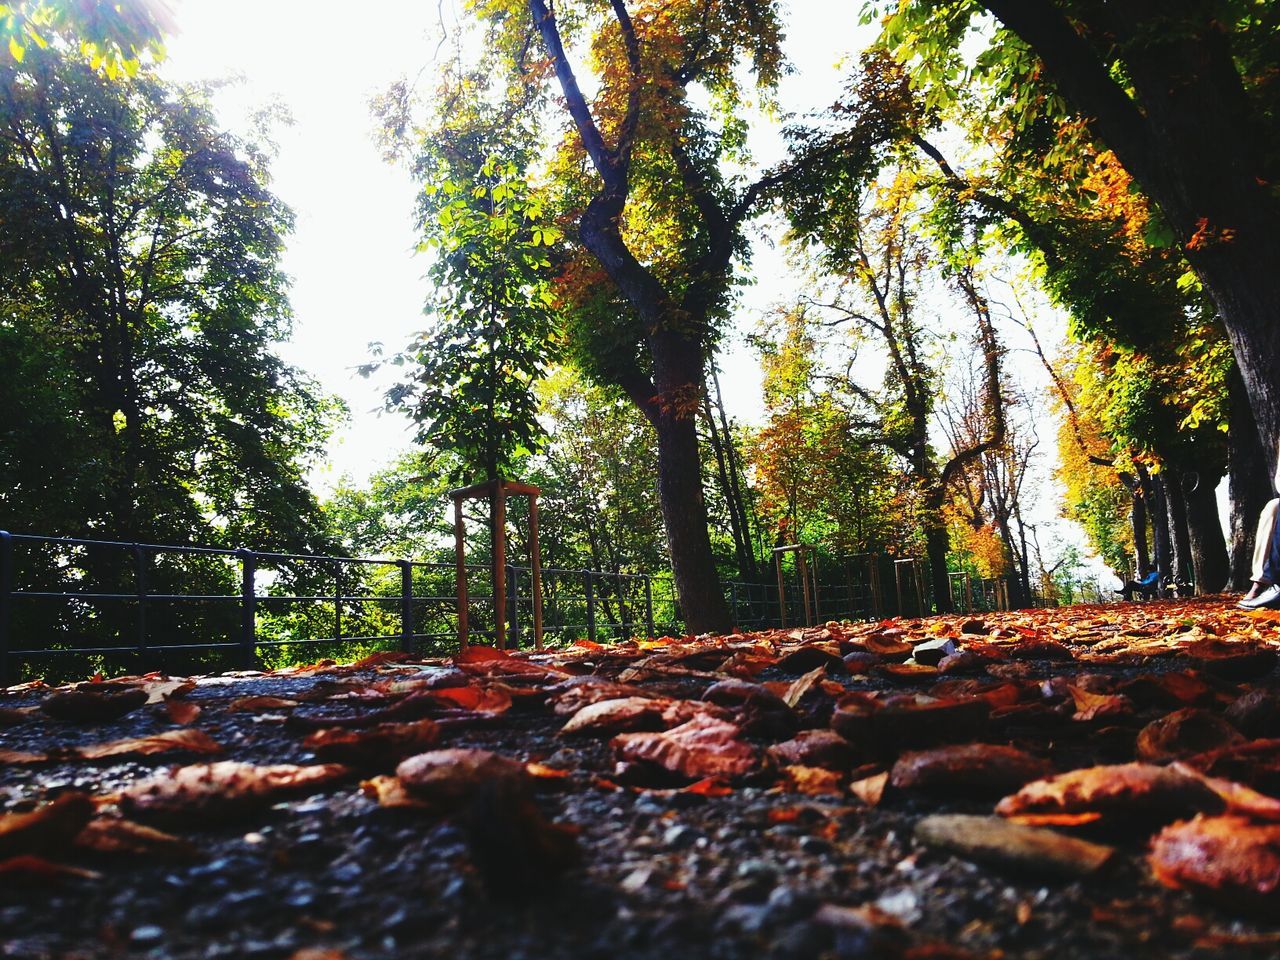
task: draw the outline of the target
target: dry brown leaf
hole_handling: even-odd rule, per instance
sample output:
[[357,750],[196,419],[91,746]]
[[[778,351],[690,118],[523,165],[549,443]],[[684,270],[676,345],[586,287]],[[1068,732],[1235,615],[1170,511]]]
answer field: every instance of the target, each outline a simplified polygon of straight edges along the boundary
[[661,730],[666,726],[662,716],[663,709],[668,701],[642,697],[626,697],[618,699],[599,700],[580,708],[561,728],[560,733],[566,735],[611,736],[619,733],[646,730]]
[[797,765],[784,766],[780,771],[784,788],[790,791],[812,796],[823,795],[844,795],[843,776],[835,771],[822,768]]
[[808,692],[826,676],[828,666],[825,662],[799,677],[789,685],[782,698],[788,707],[795,708]]
[[386,723],[359,730],[332,728],[317,730],[306,737],[302,746],[313,751],[321,761],[341,763],[360,769],[390,769],[406,757],[422,752],[434,744],[439,739],[439,726],[429,718],[414,722],[404,723]]
[[850,791],[868,806],[875,807],[880,803],[889,780],[889,772],[884,772],[854,781],[850,785]]
[[162,831],[118,817],[100,817],[90,821],[75,838],[75,846],[80,849],[102,854],[140,856],[145,856],[173,862],[186,862],[197,858],[198,854],[194,846],[184,839]]
[[896,789],[951,794],[996,796],[1019,788],[1030,781],[1047,776],[1053,771],[1048,762],[1010,746],[977,743],[945,746],[925,751],[908,753],[899,758],[891,770],[890,782]]
[[1067,688],[1074,702],[1076,710],[1073,720],[1084,722],[1102,719],[1110,720],[1134,715],[1134,704],[1127,696],[1120,694],[1101,694],[1088,692],[1079,686],[1068,684]]
[[175,679],[164,677],[143,683],[141,687],[147,694],[146,705],[158,704],[170,699],[178,698],[195,689],[196,685],[192,679]]
[[857,754],[850,743],[834,731],[823,729],[801,730],[792,740],[771,746],[768,750],[769,755],[780,765],[816,766],[847,772],[857,759]]
[[29,812],[0,814],[0,858],[57,851],[66,848],[94,814],[94,803],[86,794],[77,792],[64,794]]
[[654,764],[674,774],[693,780],[709,777],[731,778],[749,773],[758,767],[760,759],[757,749],[742,739],[742,730],[738,725],[702,714],[664,733],[634,733],[618,735],[612,742],[620,760]]
[[996,809],[1002,815],[1076,813],[1094,812],[1125,817],[1154,828],[1173,819],[1201,812],[1216,812],[1222,810],[1223,802],[1216,794],[1197,779],[1164,767],[1138,763],[1106,765],[1075,770],[1029,783],[1016,793],[1001,800]]
[[102,744],[75,748],[75,753],[82,758],[92,760],[133,755],[144,756],[182,750],[203,755],[215,755],[223,752],[223,747],[200,729],[189,728],[136,738],[129,738]]
[[86,869],[57,863],[35,855],[20,855],[0,860],[0,876],[7,878],[5,882],[53,882],[71,878],[89,880],[99,880],[102,874]]
[[425,810],[431,809],[431,804],[412,795],[397,776],[380,775],[361,782],[360,789],[364,795],[378,802],[380,806],[391,808],[405,808]]
[[1184,707],[1150,723],[1139,732],[1136,747],[1138,759],[1158,763],[1219,749],[1243,742],[1244,738],[1224,719],[1203,709]]
[[51,758],[46,754],[0,749],[0,765],[33,765],[45,762]]
[[42,711],[55,719],[72,722],[99,722],[117,719],[148,703],[148,694],[144,689],[137,687],[118,688],[105,686],[101,689],[67,690],[52,693],[38,706]]
[[226,707],[228,712],[268,712],[276,710],[291,709],[298,706],[298,700],[269,696],[248,696],[232,700]]
[[120,796],[121,807],[128,813],[164,821],[196,823],[229,819],[260,808],[300,791],[319,789],[346,777],[348,768],[335,764],[308,766],[283,765],[263,766],[235,761],[186,766],[158,774],[123,791]]
[[1153,841],[1150,862],[1156,878],[1170,887],[1184,888],[1211,898],[1229,909],[1250,911],[1272,920],[1280,909],[1280,824],[1256,824],[1240,816],[1198,816],[1192,820],[1167,826]]
[[165,710],[172,721],[181,725],[189,725],[199,717],[203,710],[200,706],[185,700],[167,699],[164,702]]

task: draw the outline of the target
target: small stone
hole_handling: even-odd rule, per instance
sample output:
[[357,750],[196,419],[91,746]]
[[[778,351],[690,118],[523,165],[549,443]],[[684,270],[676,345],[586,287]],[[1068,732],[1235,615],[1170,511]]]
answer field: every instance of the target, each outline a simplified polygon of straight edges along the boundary
[[799,845],[800,850],[808,855],[819,856],[828,853],[832,850],[832,846],[830,842],[819,837],[811,836],[805,836],[800,840]]
[[937,666],[943,658],[957,652],[957,645],[954,639],[948,638],[938,638],[917,644],[913,649],[913,658],[916,663],[931,666]]
[[135,928],[130,935],[130,942],[139,945],[147,945],[156,943],[163,939],[165,935],[164,929],[156,925],[145,925]]
[[912,924],[921,919],[922,915],[917,895],[908,887],[882,895],[875,902],[875,907],[897,918],[907,924]]
[[674,849],[685,849],[694,845],[703,835],[697,830],[684,824],[675,824],[668,828],[663,835],[662,844],[667,847]]

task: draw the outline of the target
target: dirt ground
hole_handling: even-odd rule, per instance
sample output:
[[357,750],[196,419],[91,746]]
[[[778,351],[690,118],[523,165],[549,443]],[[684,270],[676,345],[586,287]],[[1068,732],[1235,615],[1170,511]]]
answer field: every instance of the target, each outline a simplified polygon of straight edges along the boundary
[[1237,612],[1226,598],[865,623],[705,638],[674,638],[511,655],[479,648],[452,660],[408,661],[393,655],[356,664],[190,678],[138,677],[51,688],[32,683],[0,695],[0,957],[526,958],[1119,957],[1280,956],[1280,702],[1276,666],[1280,619]]

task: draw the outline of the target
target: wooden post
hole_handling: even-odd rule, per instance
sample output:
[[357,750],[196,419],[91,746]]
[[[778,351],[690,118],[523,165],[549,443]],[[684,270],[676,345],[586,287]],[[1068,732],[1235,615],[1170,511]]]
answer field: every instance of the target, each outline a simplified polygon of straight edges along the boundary
[[495,645],[500,649],[506,648],[506,556],[506,496],[503,481],[499,480],[494,483],[491,495],[491,507],[493,522],[493,600],[495,623]]
[[785,629],[786,625],[786,600],[782,564],[782,554],[775,550],[775,564],[777,576],[779,608],[779,629]]
[[814,626],[814,618],[811,606],[811,594],[809,576],[809,567],[806,556],[806,552],[802,547],[797,553],[798,572],[802,590],[803,618],[805,626]]
[[542,650],[543,646],[542,576],[538,528],[538,495],[529,495],[529,525],[531,548],[531,574],[535,649]]
[[468,599],[465,548],[465,527],[463,517],[462,496],[454,496],[454,522],[456,565],[457,599],[457,618],[460,649],[465,650],[468,646]]

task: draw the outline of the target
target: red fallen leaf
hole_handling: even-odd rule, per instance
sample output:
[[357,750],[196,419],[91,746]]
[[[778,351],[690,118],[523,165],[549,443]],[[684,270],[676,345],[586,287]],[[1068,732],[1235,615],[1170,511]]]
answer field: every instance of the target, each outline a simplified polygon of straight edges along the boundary
[[481,645],[469,645],[466,649],[462,650],[451,659],[458,665],[510,659],[510,654],[503,650]]
[[996,812],[1002,815],[1076,813],[1092,812],[1127,817],[1156,826],[1170,820],[1200,812],[1219,812],[1224,803],[1213,791],[1194,778],[1168,768],[1139,763],[1105,765],[1075,770],[1029,783],[1016,793],[1006,797],[997,805]]
[[889,780],[889,772],[884,772],[853,781],[850,785],[850,791],[868,806],[875,807],[880,803]]
[[566,769],[552,767],[536,762],[528,762],[526,766],[526,773],[535,780],[552,782],[570,779],[573,775],[573,771]]
[[223,746],[201,730],[189,728],[169,731],[149,736],[123,739],[102,744],[73,748],[75,753],[83,759],[93,760],[125,756],[145,756],[181,750],[206,755],[223,753]]
[[79,849],[101,854],[116,855],[145,856],[172,862],[186,862],[199,858],[196,849],[184,839],[162,831],[118,817],[97,817],[89,822],[74,839],[75,846]]
[[466,801],[478,788],[499,780],[509,781],[513,784],[527,784],[528,775],[525,765],[487,750],[468,748],[456,748],[427,752],[409,758],[400,763],[396,770],[397,777],[412,794],[446,810]]
[[238,698],[229,703],[226,709],[230,712],[266,712],[285,709],[291,709],[298,706],[299,702],[295,700],[271,696],[260,695]]
[[[1038,660],[1069,661],[1075,658],[1068,647],[1056,641],[1045,639],[1026,639],[1010,644],[1007,648],[1009,658],[1016,660]],[[1022,628],[1016,628],[1025,636],[1027,632]],[[1031,635],[1034,638],[1037,634],[1033,631]]]
[[1017,684],[976,678],[948,680],[936,684],[928,690],[928,695],[939,699],[958,698],[974,698],[983,700],[990,705],[993,710],[1018,704],[1026,699],[1026,688]]
[[797,765],[782,767],[780,771],[784,788],[791,791],[813,796],[820,795],[843,795],[844,791],[842,776],[838,772],[822,768]]
[[619,699],[603,700],[585,706],[573,715],[562,728],[560,734],[567,735],[611,736],[618,733],[645,730],[660,730],[666,726],[663,720],[663,709],[668,701],[642,697],[627,697]]
[[554,712],[557,716],[568,716],[595,702],[633,697],[651,698],[657,696],[653,692],[636,685],[617,683],[593,676],[572,677],[545,689]]
[[1243,695],[1232,702],[1225,712],[1226,719],[1238,730],[1247,736],[1260,738],[1280,736],[1280,694],[1273,690],[1257,689]]
[[891,769],[890,782],[896,789],[949,794],[960,793],[968,795],[999,795],[1019,788],[1030,781],[1047,776],[1053,771],[1048,762],[1010,746],[976,743],[945,746],[924,751],[904,754]]
[[795,676],[819,671],[819,676],[829,672],[842,674],[846,672],[843,661],[836,645],[807,644],[787,652],[779,658],[776,664],[777,669],[784,674]]
[[1185,763],[1206,774],[1231,779],[1264,789],[1280,789],[1280,739],[1259,739],[1185,758]]
[[1255,824],[1244,818],[1232,816],[1198,817],[1166,827],[1153,841],[1150,862],[1154,875],[1165,885],[1202,894],[1229,909],[1250,911],[1271,920],[1280,909],[1280,824]]
[[211,822],[231,818],[269,805],[285,797],[302,791],[319,789],[346,777],[349,771],[345,766],[333,764],[307,766],[285,765],[260,766],[236,761],[222,761],[217,763],[186,766],[161,773],[124,790],[120,796],[121,807],[129,814],[176,822]]
[[1182,708],[1150,723],[1139,732],[1136,746],[1138,759],[1150,762],[1162,762],[1193,755],[1243,742],[1244,738],[1225,720],[1205,710],[1197,708]]
[[405,808],[425,810],[432,809],[431,804],[415,796],[408,791],[397,776],[380,775],[361,782],[360,787],[362,793],[369,798],[375,800],[381,806],[389,808]]
[[464,686],[429,691],[425,696],[443,706],[494,714],[504,713],[512,707],[511,693],[501,686]]
[[817,766],[847,772],[856,760],[855,751],[850,743],[832,730],[812,729],[801,731],[791,740],[770,747],[768,753],[781,765]]
[[684,787],[681,792],[713,798],[727,796],[733,793],[733,788],[718,778],[704,778]]
[[1159,675],[1146,674],[1134,678],[1121,685],[1118,691],[1130,697],[1135,703],[1169,707],[1181,707],[1208,703],[1214,699],[1214,689],[1198,677],[1188,672],[1172,672]]
[[1099,694],[1091,693],[1077,686],[1068,684],[1067,688],[1077,708],[1072,720],[1084,722],[1100,719],[1113,719],[1134,715],[1134,704],[1125,695]]
[[1220,639],[1215,637],[1198,640],[1182,648],[1181,652],[1198,661],[1201,669],[1216,677],[1229,680],[1247,680],[1267,675],[1273,670],[1277,661],[1277,652],[1273,647],[1258,646],[1238,640],[1234,641]]
[[0,858],[57,850],[66,847],[94,815],[93,800],[86,794],[74,792],[63,794],[52,801],[26,813],[7,813],[0,815]]
[[434,744],[439,738],[439,726],[430,718],[408,723],[386,723],[359,730],[340,728],[328,728],[315,731],[304,739],[303,746],[314,752],[319,759],[326,762],[341,763],[360,769],[390,768],[406,757],[421,752]]
[[366,669],[386,664],[401,663],[412,659],[410,654],[400,651],[384,651],[369,655],[348,665],[348,669],[355,670]]
[[1170,766],[1176,771],[1197,779],[1216,793],[1225,803],[1227,813],[1243,815],[1256,819],[1280,822],[1280,800],[1257,791],[1243,784],[1226,779],[1208,776],[1184,763],[1176,762]]
[[920,681],[926,681],[937,677],[939,673],[938,667],[915,663],[882,663],[871,668],[870,673],[874,676],[880,676],[895,682],[908,683]]
[[197,719],[202,711],[201,707],[188,701],[172,699],[166,699],[164,702],[165,710],[172,721],[181,725],[189,725]]
[[850,642],[850,652],[864,652],[873,654],[885,661],[905,661],[913,653],[914,645],[901,639],[902,631],[897,631],[896,635],[889,631],[885,631],[880,634],[873,634]]
[[824,678],[828,671],[828,665],[824,663],[811,670],[788,685],[787,689],[781,696],[783,701],[788,707],[795,708],[809,691]]
[[98,880],[102,875],[91,870],[55,863],[38,856],[22,855],[0,860],[0,876],[20,878],[25,881],[52,882],[68,878],[91,880]]
[[622,734],[614,738],[613,746],[621,760],[652,763],[687,779],[714,777],[731,778],[749,773],[758,767],[760,760],[757,749],[741,739],[742,731],[738,725],[706,715],[700,715],[681,725],[663,733],[638,733]]
[[48,754],[0,749],[0,765],[32,765],[47,762],[49,758]]
[[982,699],[942,699],[919,694],[898,694],[877,701],[852,692],[840,701],[831,720],[831,727],[859,749],[892,754],[904,748],[931,746],[939,743],[975,740],[985,733],[990,713],[990,706]]
[[40,709],[49,716],[59,720],[74,722],[97,722],[117,719],[137,709],[148,702],[148,693],[138,686],[122,689],[108,687],[100,690],[68,690],[51,694],[39,705]]

